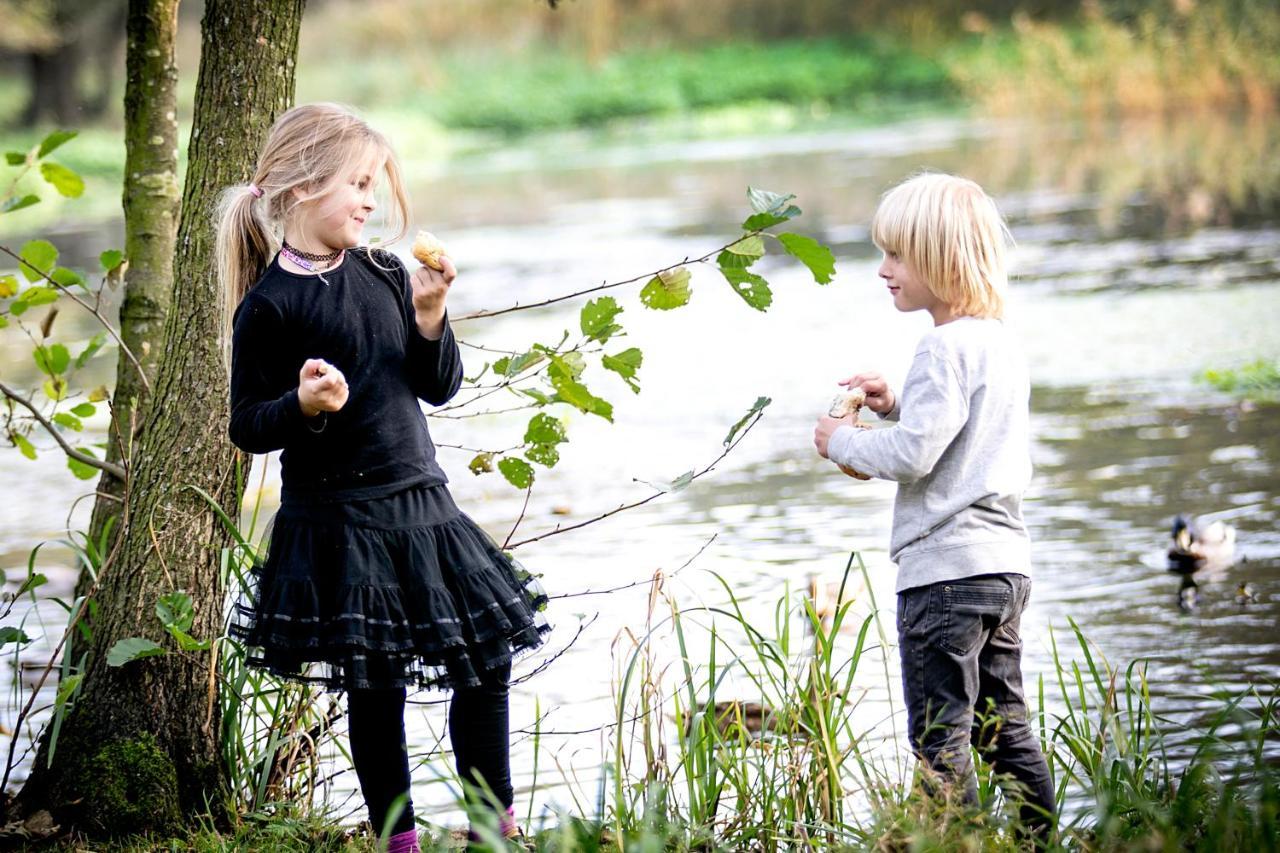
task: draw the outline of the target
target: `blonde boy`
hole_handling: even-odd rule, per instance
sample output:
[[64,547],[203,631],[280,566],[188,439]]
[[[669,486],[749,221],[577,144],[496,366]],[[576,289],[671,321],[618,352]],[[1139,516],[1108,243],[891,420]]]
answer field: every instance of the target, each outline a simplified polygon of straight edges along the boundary
[[997,771],[1017,781],[1024,827],[1045,838],[1054,812],[1054,791],[1045,760],[1028,723],[1021,676],[1019,622],[1030,593],[1029,542],[1020,504],[1031,475],[1028,429],[1029,380],[1020,347],[1002,321],[1007,229],[993,201],[972,181],[945,174],[920,174],[886,193],[872,221],[872,239],[885,255],[879,271],[898,311],[928,311],[935,326],[919,340],[900,398],[878,373],[859,373],[840,383],[866,392],[866,406],[894,426],[862,431],[837,418],[822,417],[814,433],[819,455],[856,472],[898,483],[890,550],[897,567],[898,631],[911,746],[928,769],[959,789],[969,803],[977,800],[969,749],[971,742]]

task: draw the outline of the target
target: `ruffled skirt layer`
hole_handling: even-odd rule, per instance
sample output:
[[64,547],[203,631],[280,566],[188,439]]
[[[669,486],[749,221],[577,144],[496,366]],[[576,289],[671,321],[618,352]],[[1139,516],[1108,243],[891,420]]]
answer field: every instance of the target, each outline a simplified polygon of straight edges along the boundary
[[544,614],[548,598],[537,580],[498,548],[488,535],[456,507],[445,485],[414,487],[383,498],[332,504],[283,505],[273,520],[266,562],[254,569],[249,585],[231,611],[230,634],[246,643],[248,663],[288,679],[321,684],[335,690],[404,687],[456,688],[480,685],[481,674],[541,645],[550,627]]

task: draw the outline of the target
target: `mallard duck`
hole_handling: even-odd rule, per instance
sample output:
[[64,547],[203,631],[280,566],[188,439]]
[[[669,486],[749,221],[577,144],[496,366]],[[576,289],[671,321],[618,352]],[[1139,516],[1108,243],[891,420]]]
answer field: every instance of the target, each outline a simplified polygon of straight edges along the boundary
[[1169,566],[1171,570],[1187,573],[1198,571],[1208,565],[1225,567],[1234,563],[1235,547],[1235,529],[1222,521],[1205,522],[1192,516],[1180,514],[1174,520],[1172,531],[1173,545],[1168,549]]

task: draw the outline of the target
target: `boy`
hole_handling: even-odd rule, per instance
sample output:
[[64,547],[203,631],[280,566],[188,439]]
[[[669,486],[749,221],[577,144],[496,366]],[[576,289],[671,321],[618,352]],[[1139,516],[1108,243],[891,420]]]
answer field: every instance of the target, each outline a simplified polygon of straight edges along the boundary
[[977,802],[969,747],[972,742],[999,774],[1009,774],[1021,785],[1023,826],[1044,839],[1051,824],[1055,799],[1047,764],[1028,722],[1020,665],[1019,619],[1030,594],[1029,542],[1020,503],[1031,476],[1028,428],[1029,379],[1015,336],[1002,324],[1007,229],[992,200],[974,182],[946,174],[921,174],[885,194],[872,222],[872,239],[885,255],[879,271],[899,311],[928,310],[936,326],[919,341],[900,399],[878,373],[860,373],[839,383],[866,392],[865,406],[896,425],[882,430],[854,429],[847,420],[821,417],[814,434],[818,454],[852,471],[899,483],[891,539],[891,557],[898,565],[898,629],[909,733],[914,750],[929,770],[962,790],[966,802]]

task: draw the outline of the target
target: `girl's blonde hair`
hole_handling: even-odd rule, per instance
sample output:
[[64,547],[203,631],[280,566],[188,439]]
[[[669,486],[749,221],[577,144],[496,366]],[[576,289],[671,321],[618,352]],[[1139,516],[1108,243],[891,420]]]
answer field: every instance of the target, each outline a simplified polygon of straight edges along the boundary
[[280,246],[284,223],[299,205],[324,197],[365,162],[381,160],[391,197],[389,222],[396,234],[385,242],[394,242],[406,234],[409,218],[409,201],[398,162],[389,141],[346,107],[328,102],[296,106],[279,116],[270,131],[249,184],[229,187],[220,198],[217,219],[216,256],[220,283],[226,299],[224,341],[229,344],[229,324],[235,308],[263,272]]
[[871,240],[883,251],[896,254],[912,269],[935,296],[949,305],[956,315],[1001,319],[1004,312],[1004,294],[1007,288],[1006,247],[1012,237],[993,200],[974,181],[948,174],[926,172],[912,177],[885,193],[871,223]]

